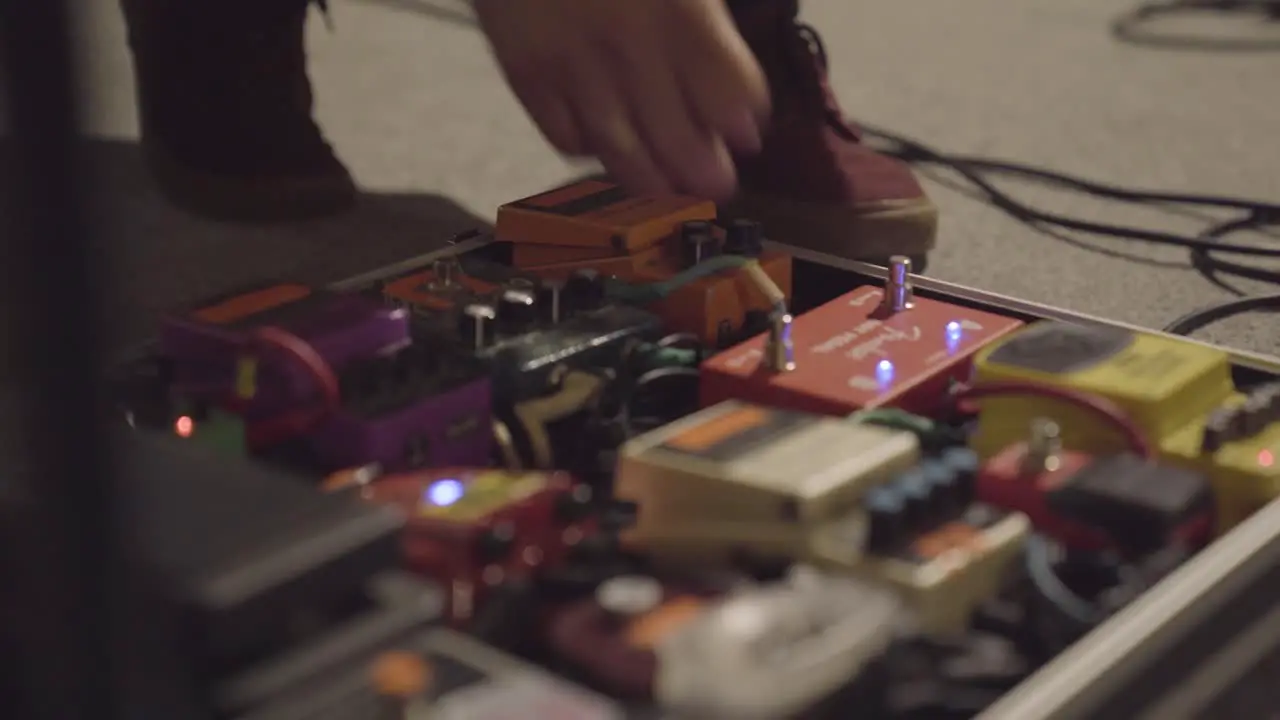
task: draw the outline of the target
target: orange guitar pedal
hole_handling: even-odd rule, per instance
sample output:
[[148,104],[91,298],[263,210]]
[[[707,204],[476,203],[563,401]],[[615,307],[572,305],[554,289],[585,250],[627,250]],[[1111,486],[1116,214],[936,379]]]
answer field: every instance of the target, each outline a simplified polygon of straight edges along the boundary
[[[521,257],[522,245],[555,246],[596,253],[596,257],[630,254],[652,247],[675,234],[682,223],[692,220],[714,221],[717,211],[713,202],[680,195],[631,196],[618,185],[598,180],[585,180],[502,206],[498,211],[495,232],[496,240],[513,243],[516,254],[516,266],[546,264],[546,251],[535,251],[536,257]],[[571,261],[586,258],[574,252],[551,262]]]
[[[724,348],[762,329],[773,307],[771,300],[752,277],[740,269],[732,267],[686,283],[674,285],[669,293],[646,308],[661,317],[671,331],[696,335],[707,347]],[[687,268],[679,258],[668,255],[658,261],[633,268],[630,279],[641,284],[673,283]],[[792,257],[780,253],[764,252],[755,261],[788,302],[792,294]],[[757,326],[752,323],[752,316],[760,317],[762,324]]]
[[[736,221],[726,230],[704,220],[683,221],[672,237],[651,248],[632,254],[592,260],[569,261],[521,268],[550,280],[562,280],[578,270],[587,269],[638,289],[630,301],[638,302],[660,317],[671,332],[694,334],[709,347],[726,347],[761,330],[777,299],[788,303],[792,293],[792,257],[763,249],[759,225],[749,221]],[[743,267],[754,262],[761,272],[778,291],[779,297],[770,297],[761,286],[759,279]]]

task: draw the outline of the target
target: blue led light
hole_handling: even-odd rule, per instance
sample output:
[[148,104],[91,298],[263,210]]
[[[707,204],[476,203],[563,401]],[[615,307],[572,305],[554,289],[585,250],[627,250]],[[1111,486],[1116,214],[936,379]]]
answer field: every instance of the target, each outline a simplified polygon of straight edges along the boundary
[[945,342],[948,353],[954,353],[957,349],[963,337],[963,327],[962,323],[955,321],[950,321],[945,327]]
[[456,479],[442,479],[431,484],[426,490],[424,494],[426,502],[432,505],[443,507],[449,506],[457,502],[464,495],[464,485]]
[[886,359],[878,362],[876,366],[876,379],[880,385],[885,386],[892,383],[894,376],[894,364],[890,361]]

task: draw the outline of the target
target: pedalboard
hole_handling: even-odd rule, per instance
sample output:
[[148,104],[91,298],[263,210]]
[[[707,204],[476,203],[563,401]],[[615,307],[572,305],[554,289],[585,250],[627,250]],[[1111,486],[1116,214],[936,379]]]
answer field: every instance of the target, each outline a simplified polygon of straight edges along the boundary
[[[160,548],[154,562],[180,588],[157,623],[192,642],[221,717],[254,720],[492,719],[633,720],[669,717],[830,720],[970,717],[1088,631],[1280,494],[1280,379],[1243,373],[1226,351],[1153,333],[1041,320],[995,301],[925,286],[905,257],[890,258],[885,281],[815,269],[811,256],[767,241],[758,222],[719,215],[713,203],[678,195],[637,197],[604,180],[585,180],[500,207],[495,235],[338,291],[294,283],[265,284],[212,299],[164,317],[155,347],[120,370],[114,396],[127,426],[158,444],[154,456],[187,451],[202,467],[146,491],[187,512],[132,527]],[[996,684],[952,668],[951,656],[997,635],[1009,658]]]

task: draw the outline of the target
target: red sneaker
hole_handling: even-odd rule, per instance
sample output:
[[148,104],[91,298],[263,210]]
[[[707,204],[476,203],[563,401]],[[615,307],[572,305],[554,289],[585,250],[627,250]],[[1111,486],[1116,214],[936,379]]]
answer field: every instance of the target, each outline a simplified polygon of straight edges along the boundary
[[861,143],[860,130],[846,119],[829,86],[825,52],[815,31],[797,21],[799,0],[756,0],[738,3],[734,13],[741,32],[765,70],[773,92],[774,114],[760,154],[737,161],[742,191],[727,210],[762,221],[770,238],[851,259],[877,259],[895,255],[922,256],[935,245],[939,213],[905,163],[878,153]]

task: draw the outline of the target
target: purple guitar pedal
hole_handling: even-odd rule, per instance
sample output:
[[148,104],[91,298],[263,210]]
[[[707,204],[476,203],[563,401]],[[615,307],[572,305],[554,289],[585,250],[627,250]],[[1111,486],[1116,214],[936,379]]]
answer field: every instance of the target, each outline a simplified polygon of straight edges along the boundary
[[464,466],[488,466],[494,446],[491,407],[491,384],[486,366],[472,358],[436,356],[429,347],[409,346],[392,356],[351,363],[340,376],[343,398],[342,407],[311,436],[313,453],[327,470],[333,471],[376,463],[389,473],[425,467]]
[[[195,311],[164,319],[160,335],[160,352],[172,362],[176,390],[191,396],[216,398],[227,395],[236,386],[238,365],[255,328],[276,327],[306,343],[335,373],[354,360],[392,351],[409,343],[409,318],[406,310],[388,307],[365,296],[314,291],[299,284],[279,284],[226,297],[206,303]],[[304,369],[274,353],[265,353],[255,371],[254,412],[272,413],[297,404],[300,395],[311,391]]]

